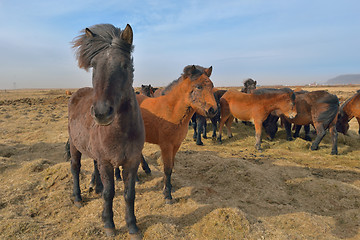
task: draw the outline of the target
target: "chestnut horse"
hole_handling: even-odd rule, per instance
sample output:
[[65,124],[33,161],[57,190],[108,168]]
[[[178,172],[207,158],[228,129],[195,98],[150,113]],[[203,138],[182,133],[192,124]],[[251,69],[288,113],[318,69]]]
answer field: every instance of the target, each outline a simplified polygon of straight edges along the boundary
[[258,89],[249,94],[244,93],[234,90],[230,90],[225,93],[220,100],[221,114],[218,141],[222,143],[221,135],[224,124],[226,124],[229,138],[232,137],[231,127],[234,117],[243,120],[248,121],[253,120],[255,127],[255,132],[256,142],[255,146],[257,150],[261,151],[261,142],[262,124],[273,110],[279,113],[284,114],[290,118],[296,117],[295,98],[295,94],[290,88],[276,89],[265,88],[263,89]]
[[[296,101],[297,117],[290,119],[286,117],[282,116],[287,134],[287,139],[291,141],[291,123],[296,124],[296,129],[295,136],[297,136],[302,124],[303,125],[307,125],[312,124],[316,130],[317,136],[311,146],[311,150],[317,150],[321,141],[325,135],[328,128],[331,134],[332,142],[332,149],[331,154],[338,154],[337,145],[337,135],[336,124],[339,107],[339,101],[336,95],[331,94],[326,91],[320,90],[318,91],[308,92],[304,91],[300,92],[296,92]],[[305,140],[311,140],[308,135],[309,129],[309,125],[305,129]]]
[[342,133],[346,135],[349,128],[349,123],[348,123],[351,119],[355,117],[357,120],[359,124],[359,129],[358,133],[360,134],[360,90],[358,90],[356,94],[342,104],[340,108],[338,117],[337,126],[337,131],[341,132]]
[[175,156],[182,142],[186,136],[188,129],[189,122],[195,111],[207,117],[213,117],[217,110],[217,105],[212,91],[213,87],[213,83],[209,78],[212,72],[212,67],[208,68],[204,68],[200,66],[191,65],[185,67],[180,78],[172,83],[164,89],[164,95],[159,97],[151,98],[141,95],[137,95],[137,99],[139,103],[144,123],[146,136],[145,138],[146,142],[156,144],[160,146],[164,170],[164,188],[163,192],[166,203],[172,203],[172,198],[171,191],[172,187],[171,182],[171,176],[174,165]]
[[69,101],[68,110],[68,116],[69,142],[71,158],[71,172],[73,176],[73,193],[75,206],[82,207],[82,200],[79,181],[80,163],[82,153],[96,160],[98,166],[103,187],[102,195],[104,199],[102,217],[105,227],[105,231],[108,236],[115,236],[115,227],[113,219],[114,178],[114,167],[122,166],[124,182],[125,220],[131,237],[137,237],[138,229],[134,212],[135,188],[135,178],[140,161],[145,138],[144,126],[140,109],[135,96],[132,85],[133,81],[133,63],[131,55],[133,48],[133,32],[129,24],[123,31],[109,24],[99,24],[83,30],[83,34],[74,39],[73,45],[75,49],[79,67],[87,70],[93,68],[92,80],[93,88],[82,88],[72,95]]

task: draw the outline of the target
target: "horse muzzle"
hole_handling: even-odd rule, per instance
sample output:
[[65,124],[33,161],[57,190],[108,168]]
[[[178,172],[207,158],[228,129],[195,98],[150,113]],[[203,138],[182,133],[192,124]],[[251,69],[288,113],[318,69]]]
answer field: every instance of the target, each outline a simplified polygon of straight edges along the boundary
[[98,125],[105,126],[109,125],[113,122],[115,115],[114,108],[108,104],[104,103],[99,103],[101,104],[93,104],[91,107],[90,111],[91,115],[95,121]]

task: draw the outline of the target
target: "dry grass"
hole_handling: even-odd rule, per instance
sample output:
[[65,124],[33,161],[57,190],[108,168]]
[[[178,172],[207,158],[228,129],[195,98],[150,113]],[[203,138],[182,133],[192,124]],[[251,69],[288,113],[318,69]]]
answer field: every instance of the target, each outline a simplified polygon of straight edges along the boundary
[[[204,146],[196,146],[192,139],[191,129],[177,154],[173,179],[175,204],[165,206],[162,194],[162,165],[159,148],[155,145],[146,144],[143,152],[152,170],[152,176],[147,176],[139,169],[140,181],[136,188],[136,216],[144,239],[360,239],[360,146],[357,123],[351,120],[349,137],[339,134],[339,156],[330,155],[331,144],[328,134],[323,140],[318,151],[309,151],[309,143],[300,138],[290,142],[285,141],[285,130],[280,128],[275,141],[263,141],[264,153],[257,153],[254,148],[254,128],[240,123],[233,125],[234,139],[224,138],[224,143],[220,146],[209,139],[204,140]],[[92,160],[87,158],[82,160],[81,185],[85,206],[79,210],[71,203],[72,180],[68,162],[64,162],[64,145],[67,139],[67,97],[64,90],[19,90],[0,93],[0,189],[0,239],[105,239],[101,221],[102,198],[87,191],[92,169]],[[117,232],[116,240],[128,237],[124,219],[123,185],[117,182],[114,203],[114,216]],[[359,86],[325,87],[325,89],[345,99],[355,93]]]

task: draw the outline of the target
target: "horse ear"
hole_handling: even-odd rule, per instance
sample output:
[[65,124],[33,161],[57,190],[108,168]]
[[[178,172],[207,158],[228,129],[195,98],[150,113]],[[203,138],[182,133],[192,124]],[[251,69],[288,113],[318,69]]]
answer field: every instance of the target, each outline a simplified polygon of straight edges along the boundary
[[89,37],[93,37],[96,35],[93,33],[92,32],[89,28],[86,28],[85,31],[86,36]]
[[121,39],[125,41],[129,44],[132,45],[133,41],[133,32],[131,27],[128,23],[126,27],[121,34]]
[[255,81],[255,87],[257,85],[257,81]]
[[205,69],[205,73],[209,78],[211,76],[212,70],[212,66],[211,66],[207,69]]

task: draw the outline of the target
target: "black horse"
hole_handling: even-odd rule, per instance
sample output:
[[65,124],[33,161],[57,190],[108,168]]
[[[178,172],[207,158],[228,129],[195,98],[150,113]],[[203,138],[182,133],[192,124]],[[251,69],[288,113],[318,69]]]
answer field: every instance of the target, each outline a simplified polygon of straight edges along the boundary
[[[193,138],[197,145],[203,145],[201,138],[202,135],[204,139],[207,139],[207,129],[206,131],[207,123],[207,119],[203,116],[195,112],[191,119],[191,124],[194,130]],[[218,106],[218,111],[216,115],[214,117],[210,118],[212,125],[213,132],[212,137],[213,140],[216,140],[216,135],[217,125],[220,120],[220,110],[221,112],[220,105],[220,99],[222,96],[226,91],[227,90],[218,90],[214,92],[214,96]]]

